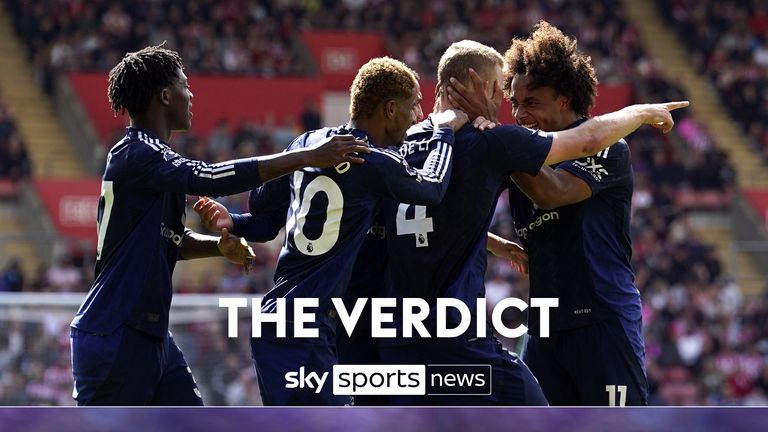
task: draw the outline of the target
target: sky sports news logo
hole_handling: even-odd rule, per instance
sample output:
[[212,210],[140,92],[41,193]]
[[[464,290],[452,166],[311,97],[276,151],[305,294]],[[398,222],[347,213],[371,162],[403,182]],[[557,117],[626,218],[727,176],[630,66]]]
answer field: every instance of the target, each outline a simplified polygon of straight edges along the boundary
[[491,395],[492,370],[490,365],[436,365],[334,365],[330,382],[328,381],[329,372],[308,371],[304,366],[297,371],[288,372],[285,376],[287,389],[300,389],[313,390],[318,394],[328,385],[332,386],[333,394],[354,396],[393,395],[441,395],[448,396]]

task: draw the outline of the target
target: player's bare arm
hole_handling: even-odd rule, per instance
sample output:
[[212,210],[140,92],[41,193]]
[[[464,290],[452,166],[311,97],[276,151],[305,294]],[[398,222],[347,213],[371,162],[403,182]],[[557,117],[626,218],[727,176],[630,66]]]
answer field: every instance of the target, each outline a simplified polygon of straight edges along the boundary
[[577,159],[595,154],[604,149],[628,135],[644,124],[648,124],[666,133],[673,129],[674,123],[671,115],[671,111],[689,106],[689,101],[678,101],[664,103],[631,105],[620,110],[595,117],[575,128],[563,131],[552,132],[553,140],[551,149],[545,161],[545,165],[550,165],[568,160]]
[[219,232],[224,229],[231,231],[234,227],[234,222],[229,212],[224,205],[208,197],[200,197],[195,203],[193,207],[194,211],[198,214],[204,227],[209,230],[215,232]]
[[591,197],[592,191],[588,184],[578,177],[565,170],[543,166],[537,175],[533,176],[525,173],[517,172],[510,176],[523,193],[541,209],[548,210],[580,202]]
[[251,261],[255,256],[254,252],[244,239],[229,234],[229,230],[225,228],[221,230],[222,233],[220,237],[210,236],[197,233],[187,230],[181,244],[181,257],[186,260],[193,259],[211,257],[222,256],[237,264],[243,265],[245,271],[249,270]]
[[346,162],[357,164],[365,163],[363,159],[354,153],[370,153],[370,149],[365,143],[358,141],[351,135],[335,135],[328,138],[319,146],[307,149],[300,149],[258,158],[260,178],[263,183],[304,167],[325,168],[334,166]]
[[[671,111],[689,106],[689,101],[678,101],[664,103],[631,105],[620,110],[592,118],[577,128],[553,133],[553,142],[552,147],[545,161],[546,166],[567,160],[576,159],[595,154],[628,135],[641,126],[647,124],[660,130],[664,133],[668,133],[674,126]],[[475,127],[481,130],[495,127],[496,123],[475,109],[489,99],[484,94],[463,87],[462,98],[456,98],[458,106],[468,111],[470,118],[477,114],[473,123]],[[458,88],[461,84],[456,82],[454,89]],[[455,90],[454,95],[459,93]]]
[[524,274],[528,274],[528,257],[526,252],[520,245],[516,243],[489,232],[487,242],[487,250],[497,257],[509,260],[513,268]]

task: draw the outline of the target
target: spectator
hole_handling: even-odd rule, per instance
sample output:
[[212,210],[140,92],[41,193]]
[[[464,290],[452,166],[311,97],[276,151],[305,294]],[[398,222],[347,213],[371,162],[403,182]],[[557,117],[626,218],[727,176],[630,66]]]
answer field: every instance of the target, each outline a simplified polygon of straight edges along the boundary
[[74,266],[71,258],[69,254],[63,254],[54,265],[49,268],[47,274],[47,279],[53,291],[64,292],[83,292],[87,287],[83,286],[82,270]]
[[18,292],[22,291],[24,284],[24,276],[18,258],[11,258],[9,261],[5,269],[0,277],[0,291],[13,292]]
[[320,129],[322,126],[322,120],[318,111],[316,104],[312,98],[305,100],[305,106],[303,111],[300,116],[300,119],[302,130],[305,131]]

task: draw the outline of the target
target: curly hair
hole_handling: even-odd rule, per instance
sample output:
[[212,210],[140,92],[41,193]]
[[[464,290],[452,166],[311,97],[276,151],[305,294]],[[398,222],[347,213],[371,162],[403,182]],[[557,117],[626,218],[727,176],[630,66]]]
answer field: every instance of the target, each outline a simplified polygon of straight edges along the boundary
[[504,56],[504,94],[509,99],[511,83],[515,74],[527,75],[532,79],[529,88],[550,87],[569,99],[571,109],[580,116],[587,116],[590,109],[594,104],[598,83],[590,57],[577,50],[577,40],[568,37],[555,27],[545,21],[539,21],[534,28],[534,31],[527,40],[514,39]]
[[350,115],[353,120],[372,116],[376,108],[386,101],[394,99],[406,99],[411,97],[414,88],[417,84],[418,75],[401,61],[389,57],[373,58],[362,66],[355,77],[350,89]]
[[[468,69],[473,68],[476,72],[482,76],[489,71],[492,71],[495,66],[503,66],[503,59],[500,53],[494,49],[481,43],[469,40],[463,40],[453,44],[445,51],[440,60],[438,66],[437,74],[440,85],[439,92],[448,84],[448,80],[452,77],[465,84],[469,82],[469,74]],[[438,93],[437,98],[441,95]]]
[[143,113],[148,107],[152,97],[161,89],[171,85],[174,79],[180,78],[176,70],[184,68],[180,57],[175,51],[163,48],[162,44],[157,46],[149,46],[138,51],[127,53],[119,63],[110,70],[108,81],[108,97],[114,114],[123,113],[127,110],[130,115],[137,115]]

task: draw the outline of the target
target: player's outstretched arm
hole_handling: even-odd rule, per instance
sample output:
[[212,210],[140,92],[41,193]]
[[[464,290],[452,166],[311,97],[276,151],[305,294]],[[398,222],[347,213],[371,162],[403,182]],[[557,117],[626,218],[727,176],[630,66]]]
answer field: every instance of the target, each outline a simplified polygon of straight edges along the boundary
[[454,139],[453,131],[461,129],[468,121],[467,115],[461,111],[455,110],[448,110],[438,113],[433,113],[431,117],[435,129],[429,144],[431,149],[421,169],[416,169],[410,166],[400,154],[389,150],[384,150],[368,161],[380,173],[371,184],[371,188],[382,195],[390,197],[400,202],[421,205],[436,205],[441,202],[448,188],[453,162],[453,151],[452,146]]
[[354,153],[369,153],[371,149],[364,143],[356,140],[350,135],[343,136],[337,135],[327,139],[319,145],[308,149],[303,148],[268,156],[232,160],[214,164],[184,158],[167,147],[162,147],[154,143],[147,143],[131,147],[128,155],[131,171],[128,180],[135,182],[136,186],[154,191],[182,193],[201,196],[223,196],[244,192],[283,175],[305,167],[326,168],[346,162],[359,164],[365,161]]
[[487,250],[497,257],[509,260],[512,267],[521,273],[528,274],[528,257],[526,252],[520,245],[516,243],[489,232],[487,242]]
[[544,164],[549,165],[568,160],[576,159],[595,154],[623,138],[644,124],[650,125],[667,133],[673,128],[674,124],[671,114],[672,110],[689,106],[689,101],[678,101],[665,103],[632,105],[618,111],[594,117],[575,128],[563,131],[552,132],[553,138],[552,146]]
[[209,236],[200,234],[188,229],[186,231],[180,247],[181,258],[185,260],[218,256],[222,256],[237,264],[243,265],[244,269],[248,271],[250,267],[251,261],[255,256],[254,252],[244,239],[238,237],[232,236],[226,228],[224,228],[220,237]]
[[299,149],[277,154],[258,158],[261,182],[265,183],[276,178],[305,167],[325,168],[334,166],[346,162],[360,164],[366,161],[354,153],[371,153],[368,145],[351,135],[334,135],[323,141],[319,146]]

